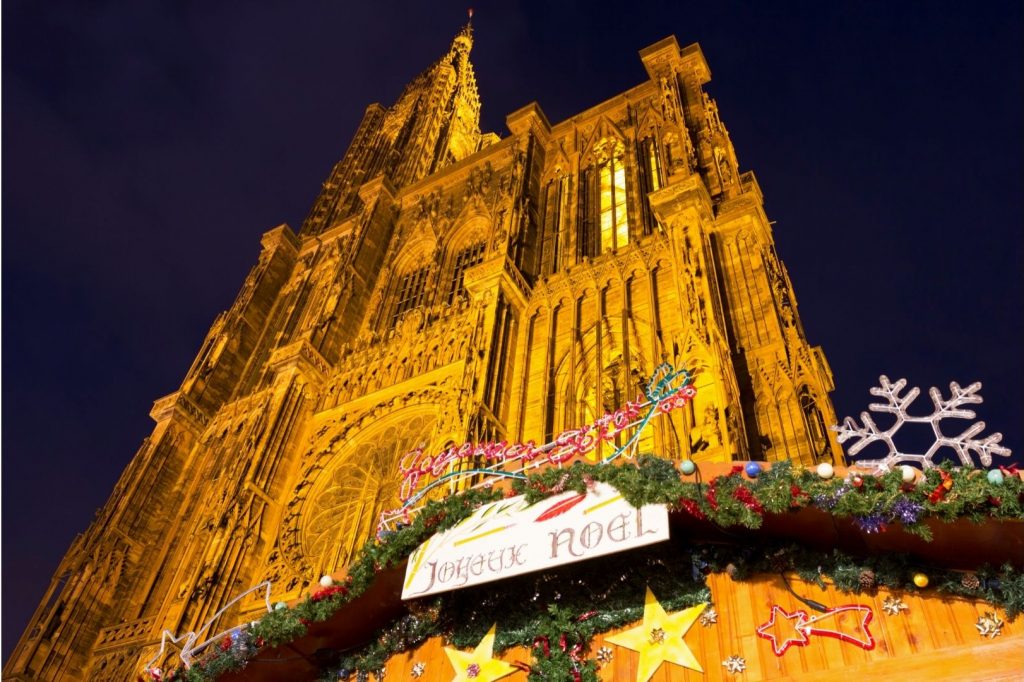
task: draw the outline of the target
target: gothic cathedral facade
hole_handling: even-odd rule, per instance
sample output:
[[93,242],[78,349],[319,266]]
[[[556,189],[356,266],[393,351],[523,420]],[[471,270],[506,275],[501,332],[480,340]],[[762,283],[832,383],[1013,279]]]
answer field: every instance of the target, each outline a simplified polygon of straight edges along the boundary
[[[155,424],[92,525],[73,542],[4,671],[5,680],[131,680],[157,649],[162,631],[195,632],[235,594],[270,578],[275,600],[295,598],[322,574],[343,569],[373,532],[382,512],[397,506],[399,458],[417,446],[435,451],[464,441],[546,441],[636,397],[657,365],[665,361],[694,371],[697,396],[689,407],[655,421],[640,450],[696,461],[785,460],[808,465],[840,455],[826,427],[834,421],[831,374],[822,351],[806,341],[788,274],[777,255],[757,180],[742,171],[714,100],[702,89],[711,74],[698,44],[681,48],[671,36],[640,52],[649,80],[553,126],[535,103],[508,115],[506,138],[479,131],[480,102],[470,59],[473,35],[468,27],[457,35],[446,54],[407,86],[393,107],[369,106],[345,156],[334,167],[297,235],[285,224],[262,235],[262,250],[231,308],[216,318],[180,388],[153,404]],[[263,607],[256,597],[225,615],[231,624],[248,620]]]

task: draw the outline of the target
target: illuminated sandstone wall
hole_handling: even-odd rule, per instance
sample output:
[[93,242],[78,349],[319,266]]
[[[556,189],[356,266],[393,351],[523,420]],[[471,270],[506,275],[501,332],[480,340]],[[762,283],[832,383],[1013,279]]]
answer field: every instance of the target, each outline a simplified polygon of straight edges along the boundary
[[[381,511],[397,507],[397,459],[417,445],[432,450],[468,440],[545,440],[637,397],[654,367],[665,360],[697,371],[698,395],[691,408],[655,421],[640,450],[693,460],[786,459],[807,464],[839,454],[824,428],[833,421],[830,372],[821,352],[805,340],[787,273],[777,257],[754,175],[742,172],[714,101],[701,90],[711,74],[697,45],[680,50],[672,37],[640,52],[650,80],[552,127],[536,104],[509,115],[507,138],[479,132],[480,103],[469,57],[473,36],[464,29],[441,59],[410,83],[392,108],[370,105],[346,155],[336,164],[298,234],[283,225],[264,234],[261,253],[231,308],[217,318],[179,389],[153,405],[154,427],[90,528],[74,542],[4,671],[11,680],[129,679],[156,650],[162,628],[178,633],[199,629],[232,596],[264,579],[273,580],[275,600],[297,597],[319,575],[343,567],[374,531]],[[255,598],[228,613],[222,627],[253,617],[262,606]]]

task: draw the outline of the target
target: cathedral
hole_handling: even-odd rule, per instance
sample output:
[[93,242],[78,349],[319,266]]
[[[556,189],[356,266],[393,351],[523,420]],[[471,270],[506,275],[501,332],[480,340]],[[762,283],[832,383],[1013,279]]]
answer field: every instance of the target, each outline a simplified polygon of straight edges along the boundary
[[[153,427],[90,527],[73,541],[4,670],[4,680],[133,680],[160,645],[161,631],[194,632],[235,595],[263,581],[271,580],[275,601],[307,594],[321,575],[343,570],[375,530],[383,513],[399,506],[399,461],[414,448],[434,452],[465,442],[546,442],[636,398],[661,362],[690,370],[697,392],[693,402],[653,422],[640,439],[639,451],[700,463],[760,460],[810,465],[838,460],[841,451],[826,427],[836,421],[829,397],[834,381],[822,350],[806,340],[790,278],[778,255],[756,177],[742,168],[716,103],[703,88],[712,75],[700,47],[668,37],[639,52],[649,78],[627,91],[552,125],[536,102],[508,114],[506,136],[479,129],[480,99],[471,62],[472,30],[466,26],[436,62],[412,80],[391,106],[369,105],[346,153],[333,167],[299,230],[281,224],[262,235],[260,254],[230,308],[216,318],[178,389],[153,403]],[[224,615],[234,624],[252,620],[264,606],[254,597]]]

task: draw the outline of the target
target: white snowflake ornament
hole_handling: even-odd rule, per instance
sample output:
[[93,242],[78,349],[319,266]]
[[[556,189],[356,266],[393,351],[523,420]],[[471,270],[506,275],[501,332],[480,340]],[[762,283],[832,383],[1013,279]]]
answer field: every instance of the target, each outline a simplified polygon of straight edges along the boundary
[[[998,444],[1002,439],[1001,433],[994,433],[983,439],[975,438],[986,426],[983,420],[973,423],[957,436],[946,436],[941,431],[940,422],[946,418],[975,419],[976,413],[970,409],[962,409],[963,405],[983,403],[983,399],[979,394],[982,384],[978,381],[963,389],[955,381],[950,384],[951,397],[946,401],[934,386],[928,391],[934,406],[931,414],[920,416],[909,415],[908,408],[920,394],[920,388],[912,387],[904,397],[900,395],[908,383],[904,378],[892,383],[886,375],[879,378],[880,386],[869,390],[872,395],[886,399],[885,403],[873,403],[868,406],[869,411],[892,414],[896,420],[887,430],[879,428],[867,411],[861,413],[862,427],[851,417],[846,417],[841,426],[831,426],[840,444],[855,440],[846,453],[852,458],[873,442],[881,442],[888,448],[888,455],[878,459],[856,461],[857,465],[885,472],[905,463],[914,463],[925,469],[935,466],[934,458],[944,446],[955,451],[962,465],[968,467],[976,466],[971,453],[976,455],[982,466],[991,466],[993,454],[1008,458],[1012,450]],[[935,440],[924,454],[901,453],[894,441],[895,434],[907,423],[928,423],[932,428]]]
[[744,672],[746,668],[746,662],[744,658],[734,654],[721,663],[727,670],[729,672],[735,674]]
[[981,637],[987,637],[991,639],[1001,635],[1001,629],[1005,624],[994,612],[986,612],[979,617],[976,627]]

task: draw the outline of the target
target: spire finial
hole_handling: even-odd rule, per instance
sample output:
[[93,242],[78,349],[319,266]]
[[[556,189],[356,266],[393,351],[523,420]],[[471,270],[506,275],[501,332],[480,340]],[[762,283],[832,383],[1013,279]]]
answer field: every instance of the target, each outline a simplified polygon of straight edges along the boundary
[[452,45],[458,47],[461,44],[468,51],[472,46],[473,29],[472,24],[473,8],[471,7],[467,9],[468,19],[467,24],[459,31]]

